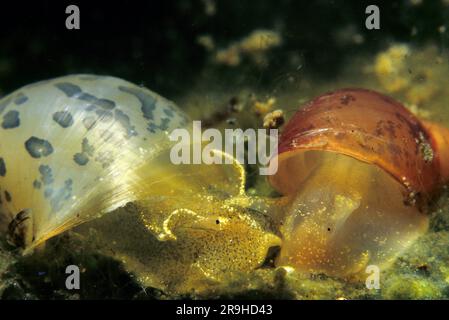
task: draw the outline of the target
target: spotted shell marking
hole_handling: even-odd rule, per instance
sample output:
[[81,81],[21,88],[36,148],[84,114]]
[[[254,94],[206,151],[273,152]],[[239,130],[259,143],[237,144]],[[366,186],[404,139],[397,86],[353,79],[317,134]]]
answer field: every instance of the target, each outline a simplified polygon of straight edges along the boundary
[[20,211],[30,208],[33,216],[33,237],[36,244],[82,221],[90,219],[100,213],[106,212],[133,200],[133,192],[143,177],[134,173],[136,169],[145,166],[151,167],[151,159],[166,148],[168,134],[172,129],[185,126],[188,119],[174,103],[147,89],[115,77],[90,75],[71,75],[29,85],[14,92],[0,100],[0,200],[1,212],[12,219]]

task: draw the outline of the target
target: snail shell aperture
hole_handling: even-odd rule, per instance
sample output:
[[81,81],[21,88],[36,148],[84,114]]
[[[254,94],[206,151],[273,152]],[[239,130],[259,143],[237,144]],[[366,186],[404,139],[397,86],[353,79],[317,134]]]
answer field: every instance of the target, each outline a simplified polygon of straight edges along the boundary
[[271,184],[289,199],[281,217],[283,241],[281,253],[277,261],[277,265],[291,265],[300,270],[343,276],[364,272],[366,266],[370,264],[381,266],[388,265],[394,257],[427,230],[428,220],[426,209],[428,203],[444,183],[448,181],[449,156],[449,130],[434,124],[421,122],[399,103],[379,93],[362,89],[343,89],[314,98],[296,113],[286,126],[280,138],[277,173],[269,178]]

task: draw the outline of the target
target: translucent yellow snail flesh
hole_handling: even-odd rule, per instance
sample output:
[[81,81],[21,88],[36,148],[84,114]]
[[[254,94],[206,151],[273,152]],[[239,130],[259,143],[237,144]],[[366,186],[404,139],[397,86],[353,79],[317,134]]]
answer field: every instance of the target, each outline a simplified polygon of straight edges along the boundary
[[378,93],[362,89],[344,89],[317,97],[300,109],[287,124],[280,137],[277,173],[270,177],[271,184],[286,197],[287,205],[283,207],[281,216],[283,243],[276,265],[290,265],[301,271],[341,276],[353,276],[365,272],[366,265],[388,266],[401,251],[427,230],[428,225],[427,204],[449,178],[449,130],[436,124],[422,122],[399,103]]
[[255,200],[244,196],[245,172],[237,162],[232,165],[184,165],[162,166],[166,171],[162,176],[169,177],[169,180],[153,180],[151,186],[153,193],[142,200],[135,202],[124,210],[119,210],[83,225],[75,230],[80,234],[89,237],[87,243],[98,243],[102,251],[123,262],[127,269],[133,273],[142,285],[161,289],[168,293],[181,294],[185,293],[206,294],[221,286],[234,277],[241,279],[246,277],[248,273],[258,268],[265,261],[269,248],[280,246],[280,238],[273,233],[274,226],[267,217],[251,210]]
[[235,159],[223,152],[215,150],[216,156],[229,159],[232,164],[195,164],[175,165],[168,160],[165,153],[152,160],[158,170],[153,170],[154,176],[144,185],[153,191],[127,207],[80,226],[75,231],[88,239],[87,243],[96,243],[104,253],[122,261],[127,269],[133,273],[142,285],[161,289],[167,293],[182,294],[186,293],[205,294],[221,286],[234,277],[241,278],[261,266],[266,259],[270,248],[280,246],[280,238],[274,233],[275,225],[268,216],[258,210],[258,199],[245,197],[245,170]]

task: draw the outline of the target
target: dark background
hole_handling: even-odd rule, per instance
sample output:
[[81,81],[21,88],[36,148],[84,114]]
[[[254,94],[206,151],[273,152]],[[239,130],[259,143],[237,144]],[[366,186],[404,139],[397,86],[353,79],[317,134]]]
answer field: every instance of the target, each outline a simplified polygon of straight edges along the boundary
[[[64,74],[86,72],[118,76],[137,83],[141,83],[166,96],[181,95],[187,86],[203,68],[207,60],[207,51],[196,43],[197,36],[206,33],[211,34],[219,46],[225,46],[259,28],[273,29],[276,23],[282,22],[284,45],[278,56],[278,63],[274,63],[268,68],[277,69],[281,68],[283,53],[291,51],[299,51],[307,63],[307,70],[318,77],[333,77],[340,69],[343,56],[360,51],[370,52],[383,45],[385,41],[401,41],[410,42],[412,26],[418,31],[412,41],[418,45],[432,39],[444,47],[449,43],[447,32],[443,35],[437,32],[438,27],[445,24],[449,27],[449,6],[443,7],[439,0],[425,1],[419,6],[411,6],[409,0],[389,1],[330,0],[302,1],[295,0],[257,1],[242,0],[230,1],[216,1],[216,14],[210,17],[205,14],[204,2],[200,0],[163,1],[38,1],[3,1],[0,6],[0,89],[5,93],[31,82]],[[340,45],[332,35],[337,28],[351,23],[359,26],[366,40],[363,45]],[[364,28],[365,18],[365,7],[370,4],[378,4],[381,12],[381,30],[369,31]],[[81,30],[66,30],[65,25],[65,7],[70,4],[78,4],[81,14]],[[261,82],[268,81],[262,77]]]

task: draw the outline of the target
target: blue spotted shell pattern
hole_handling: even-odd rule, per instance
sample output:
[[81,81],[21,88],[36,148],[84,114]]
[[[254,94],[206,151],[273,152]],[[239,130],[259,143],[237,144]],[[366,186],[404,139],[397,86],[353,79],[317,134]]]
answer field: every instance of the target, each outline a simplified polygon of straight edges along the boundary
[[188,118],[174,103],[145,88],[115,77],[80,74],[51,79],[26,86],[0,99],[0,222],[9,224],[9,229],[14,229],[26,221],[28,242],[21,244],[26,248],[32,248],[49,238],[85,221],[90,220],[134,200],[139,193],[137,189],[145,177],[142,173],[152,171],[152,160],[170,145],[168,136],[172,129],[186,126]]

